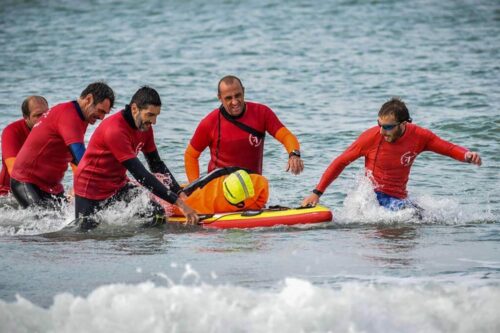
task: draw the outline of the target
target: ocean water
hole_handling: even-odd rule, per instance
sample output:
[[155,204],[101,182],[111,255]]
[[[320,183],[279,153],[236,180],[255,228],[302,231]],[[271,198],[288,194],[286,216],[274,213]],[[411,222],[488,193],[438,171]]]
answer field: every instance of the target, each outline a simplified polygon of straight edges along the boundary
[[[334,222],[321,225],[262,229],[217,231],[185,226],[145,229],[130,215],[148,196],[139,196],[133,204],[106,212],[104,225],[86,234],[65,228],[73,219],[72,203],[60,213],[18,210],[10,198],[0,200],[0,332],[500,332],[500,179],[500,5],[498,1],[284,1],[178,0],[156,1],[26,1],[2,0],[0,8],[0,129],[20,117],[20,104],[26,95],[43,94],[51,105],[76,98],[89,82],[105,79],[117,94],[115,113],[122,108],[141,85],[151,85],[159,91],[164,105],[154,132],[160,153],[179,181],[184,182],[183,152],[199,120],[217,106],[217,81],[227,73],[239,76],[246,87],[246,99],[268,104],[300,140],[306,171],[297,177],[285,172],[286,152],[271,136],[266,141],[264,172],[271,184],[270,204],[296,206],[310,192],[331,160],[345,149],[363,130],[374,125],[379,107],[392,96],[400,96],[407,104],[414,122],[451,141],[482,153],[483,166],[477,167],[425,152],[414,163],[408,187],[411,197],[426,210],[420,221],[409,212],[388,212],[377,206],[369,182],[363,177],[363,160],[353,162],[322,196],[322,203],[334,210]],[[64,184],[69,188],[73,177],[68,173]],[[208,157],[205,152],[200,162],[206,167]],[[96,127],[90,126],[87,140]]]

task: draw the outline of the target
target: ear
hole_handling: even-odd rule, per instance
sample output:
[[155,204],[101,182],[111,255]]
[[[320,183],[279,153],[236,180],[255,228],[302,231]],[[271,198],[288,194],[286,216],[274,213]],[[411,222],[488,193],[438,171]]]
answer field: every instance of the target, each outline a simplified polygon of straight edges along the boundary
[[134,117],[135,118],[139,112],[139,109],[136,103],[132,103],[130,107],[131,107],[131,110],[132,114]]
[[88,94],[85,98],[86,102],[87,100],[88,105],[92,105],[94,101],[94,99],[92,94]]

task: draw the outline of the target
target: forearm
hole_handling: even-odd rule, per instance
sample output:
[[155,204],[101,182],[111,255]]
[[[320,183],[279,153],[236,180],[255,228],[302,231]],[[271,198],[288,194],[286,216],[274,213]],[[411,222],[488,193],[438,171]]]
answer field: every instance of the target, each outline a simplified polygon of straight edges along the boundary
[[300,150],[300,144],[298,140],[295,135],[294,135],[285,127],[283,127],[277,131],[275,137],[279,142],[281,142],[286,149],[288,153],[289,153],[295,150]]
[[12,171],[14,164],[16,158],[15,157],[5,158],[5,162],[9,176],[12,172]]
[[177,194],[171,191],[162,184],[156,177],[146,170],[144,166],[139,160],[138,158],[132,158],[121,163],[132,175],[139,183],[151,191],[155,195],[164,200],[172,204],[175,204],[178,198]]
[[429,150],[442,155],[447,156],[462,162],[466,162],[465,154],[468,152],[468,149],[444,140],[438,137],[439,136],[434,136],[433,139],[428,142],[427,146],[427,150]]
[[341,173],[345,168],[347,166],[353,161],[359,157],[351,153],[353,152],[348,150],[341,155],[334,159],[325,171],[322,176],[319,182],[315,188],[315,189],[321,193],[316,193],[320,196],[327,188]]
[[146,158],[149,167],[152,173],[159,173],[165,175],[170,179],[171,183],[169,187],[173,192],[178,193],[182,190],[175,178],[166,165],[161,159],[159,155],[157,149],[152,152],[144,154]]
[[199,178],[200,174],[199,161],[199,156],[202,154],[193,147],[189,144],[186,150],[184,155],[185,169],[188,180],[190,183]]

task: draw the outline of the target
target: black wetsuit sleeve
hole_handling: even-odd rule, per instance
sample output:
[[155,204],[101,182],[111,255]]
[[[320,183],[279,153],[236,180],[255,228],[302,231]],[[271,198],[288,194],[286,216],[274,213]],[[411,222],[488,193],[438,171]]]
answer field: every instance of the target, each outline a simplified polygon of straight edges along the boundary
[[188,196],[193,193],[197,189],[202,188],[206,185],[213,180],[222,176],[228,175],[239,170],[245,170],[250,174],[252,172],[245,168],[230,166],[232,167],[225,167],[216,169],[206,175],[199,178],[195,180],[191,183],[185,187],[184,186],[183,192]]
[[151,191],[155,195],[164,200],[174,205],[178,198],[177,194],[171,191],[167,188],[153,175],[147,170],[137,157],[125,161],[121,163],[133,176],[139,183]]
[[175,178],[166,165],[161,159],[159,155],[157,149],[152,152],[148,153],[144,153],[149,167],[152,173],[159,173],[163,174],[167,176],[171,179],[172,183],[170,189],[172,191],[178,194],[183,190],[178,183]]

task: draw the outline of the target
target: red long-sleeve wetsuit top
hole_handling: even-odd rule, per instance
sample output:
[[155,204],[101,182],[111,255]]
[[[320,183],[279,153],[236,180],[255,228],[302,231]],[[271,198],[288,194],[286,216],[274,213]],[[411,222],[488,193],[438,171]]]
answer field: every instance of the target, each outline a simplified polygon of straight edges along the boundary
[[84,117],[81,109],[76,101],[59,104],[53,107],[41,117],[39,122],[35,124],[25,143],[18,154],[12,172],[11,177],[18,181],[29,183],[36,185],[43,191],[52,194],[59,194],[64,192],[62,181],[69,164],[73,159],[68,146],[74,143],[83,143],[85,134],[88,124]]
[[[262,175],[264,138],[259,138],[243,130],[223,117],[218,109],[215,109],[200,122],[188,146],[188,157],[185,161],[186,171],[190,182],[199,177],[199,168],[197,160],[202,151],[209,147],[211,156],[208,166],[208,172],[220,167],[239,166]],[[296,138],[282,123],[274,112],[265,105],[247,101],[244,113],[234,119],[262,133],[269,133],[284,145],[288,152],[300,149],[300,145]],[[190,154],[194,154],[194,159]]]
[[30,130],[27,125],[25,119],[20,119],[10,124],[3,130],[1,143],[2,157],[2,169],[0,173],[0,195],[4,195],[10,192],[10,170],[12,170],[13,164],[9,166],[9,160],[13,162],[21,149],[29,134]]
[[124,110],[104,119],[94,132],[87,149],[83,157],[78,166],[74,179],[74,188],[75,194],[81,197],[93,200],[103,200],[112,196],[120,189],[127,184],[129,180],[126,174],[127,170],[122,162],[137,157],[140,151],[147,153],[157,150],[154,139],[153,127],[151,127],[146,131],[141,131],[131,127],[125,118]]
[[360,157],[365,156],[365,168],[367,173],[371,178],[375,186],[375,190],[400,199],[408,197],[406,187],[411,167],[416,157],[423,151],[432,151],[464,162],[467,149],[441,139],[431,131],[412,124],[407,124],[404,134],[394,142],[386,142],[381,134],[378,126],[369,129],[362,133],[357,140],[332,162],[322,176],[316,188],[322,192],[338,177],[345,167]]

